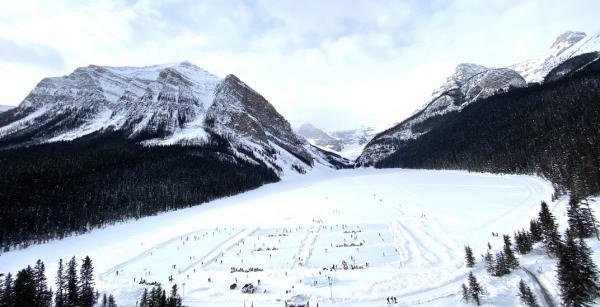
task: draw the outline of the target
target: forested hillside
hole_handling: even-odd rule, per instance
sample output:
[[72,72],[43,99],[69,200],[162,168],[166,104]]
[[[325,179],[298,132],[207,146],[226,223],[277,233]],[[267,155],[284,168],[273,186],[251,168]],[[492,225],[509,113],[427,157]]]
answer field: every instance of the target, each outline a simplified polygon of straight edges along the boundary
[[0,246],[5,249],[23,244],[38,243],[76,233],[81,233],[98,226],[132,218],[137,218],[209,201],[216,198],[235,194],[278,180],[276,174],[267,167],[236,158],[227,142],[216,135],[211,136],[211,142],[200,146],[163,146],[145,147],[128,141],[118,136],[84,137],[72,142],[53,143],[0,151],[0,211]]
[[401,148],[375,166],[382,168],[393,167],[444,169],[463,169],[475,171],[510,173],[535,173],[548,178],[561,187],[569,190],[578,197],[600,193],[600,118],[600,72],[596,70],[587,70],[558,81],[512,90],[506,93],[498,94],[466,107],[462,111],[448,114],[447,118],[421,137],[396,144]]

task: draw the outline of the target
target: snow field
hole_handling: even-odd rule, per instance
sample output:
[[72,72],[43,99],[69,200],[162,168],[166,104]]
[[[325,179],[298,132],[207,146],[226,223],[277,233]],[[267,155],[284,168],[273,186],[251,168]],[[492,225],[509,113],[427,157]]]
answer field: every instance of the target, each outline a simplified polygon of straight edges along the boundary
[[[145,286],[138,283],[140,277],[149,282],[157,281],[167,288],[173,283],[178,284],[184,296],[184,304],[194,306],[243,306],[244,301],[259,306],[283,306],[283,300],[297,294],[305,294],[319,301],[319,306],[387,306],[385,297],[396,296],[401,305],[432,305],[455,306],[460,304],[459,289],[469,271],[464,265],[464,245],[469,244],[477,257],[486,250],[488,241],[496,248],[501,248],[501,238],[491,237],[491,231],[506,235],[528,225],[530,219],[538,214],[540,200],[550,201],[552,186],[542,179],[528,176],[504,176],[453,171],[391,170],[360,169],[337,171],[317,169],[307,175],[291,177],[246,193],[194,207],[94,230],[90,233],[6,253],[0,255],[0,272],[15,271],[41,258],[47,266],[49,280],[53,280],[59,258],[90,256],[94,262],[97,285],[100,291],[114,294],[120,306],[134,306]],[[503,306],[517,304],[515,281],[488,277],[479,260],[474,272],[489,292],[484,303]],[[242,294],[239,288],[249,282],[258,286],[256,294]],[[230,291],[229,286],[237,280],[238,288]],[[244,272],[231,272],[231,267],[242,268]],[[348,264],[349,270],[343,270],[342,260]],[[247,268],[261,268],[253,272]]]

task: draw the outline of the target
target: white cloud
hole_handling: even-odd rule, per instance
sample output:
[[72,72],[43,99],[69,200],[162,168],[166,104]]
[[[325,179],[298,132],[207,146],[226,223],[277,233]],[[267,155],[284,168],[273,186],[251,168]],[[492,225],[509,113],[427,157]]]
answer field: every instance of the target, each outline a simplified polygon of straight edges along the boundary
[[[151,1],[95,2],[69,1],[4,3],[0,12],[0,40],[12,42],[18,46],[38,46],[32,60],[0,55],[0,82],[6,86],[0,93],[0,103],[17,104],[42,77],[67,74],[77,67],[90,64],[109,65],[143,65],[188,60],[218,75],[236,74],[267,97],[283,115],[297,125],[306,120],[329,129],[350,127],[374,121],[399,121],[424,103],[433,89],[461,62],[472,62],[493,66],[507,65],[538,54],[550,45],[556,36],[566,30],[596,31],[599,4],[596,0],[561,1],[546,0],[456,1],[394,1],[390,0],[356,1],[329,1],[234,0],[230,1]],[[63,61],[62,65],[42,65],[38,60],[48,59],[51,52]]]

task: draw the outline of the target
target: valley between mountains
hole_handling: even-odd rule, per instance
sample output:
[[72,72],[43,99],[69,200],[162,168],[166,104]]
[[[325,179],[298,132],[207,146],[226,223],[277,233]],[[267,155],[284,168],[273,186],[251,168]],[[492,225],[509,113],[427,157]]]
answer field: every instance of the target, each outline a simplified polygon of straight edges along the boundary
[[[94,266],[93,277],[98,293],[112,294],[120,306],[137,306],[144,291],[160,284],[166,290],[177,284],[185,306],[286,306],[293,301],[310,302],[310,306],[453,306],[472,303],[460,291],[470,273],[479,280],[481,304],[499,306],[520,305],[518,282],[524,280],[541,306],[556,306],[565,301],[559,268],[569,238],[580,236],[578,252],[589,250],[594,263],[600,262],[600,241],[595,240],[600,189],[600,36],[570,31],[560,35],[543,56],[505,67],[490,67],[463,62],[413,115],[383,130],[367,126],[341,131],[324,131],[308,123],[295,127],[262,95],[233,73],[221,78],[187,61],[142,67],[84,66],[65,76],[43,78],[17,107],[0,109],[0,272],[14,273],[40,259],[47,265],[48,280],[54,281],[59,259],[92,257]],[[465,263],[465,252],[472,249],[473,264]],[[508,255],[519,254],[506,268]]]

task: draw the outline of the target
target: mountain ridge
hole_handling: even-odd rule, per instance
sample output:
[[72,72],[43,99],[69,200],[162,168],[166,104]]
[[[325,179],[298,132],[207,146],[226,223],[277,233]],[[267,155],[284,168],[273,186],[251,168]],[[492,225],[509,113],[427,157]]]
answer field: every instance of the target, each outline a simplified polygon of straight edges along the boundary
[[454,72],[441,86],[434,90],[428,102],[409,117],[398,124],[374,136],[356,161],[358,166],[368,166],[376,164],[404,146],[406,142],[416,139],[438,126],[444,119],[445,115],[454,112],[459,112],[466,106],[474,102],[491,96],[497,93],[505,92],[515,88],[524,88],[530,83],[541,82],[554,69],[568,59],[574,58],[591,50],[595,51],[600,50],[600,33],[590,36],[582,32],[567,31],[557,37],[546,53],[536,59],[526,61],[504,68],[488,68],[480,65],[464,63],[457,66]]
[[[0,148],[6,148],[60,141],[69,141],[98,132],[119,132],[127,139],[148,146],[177,144],[190,145],[200,145],[208,142],[211,134],[219,134],[240,149],[235,151],[238,157],[265,164],[283,177],[290,172],[304,173],[315,167],[315,162],[326,167],[348,163],[339,157],[330,156],[305,142],[294,133],[286,119],[262,96],[234,75],[229,75],[222,79],[187,61],[140,67],[117,67],[92,65],[78,68],[69,75],[42,79],[18,107],[0,115]],[[253,156],[246,155],[246,151],[255,151]]]

